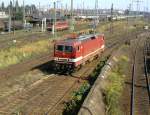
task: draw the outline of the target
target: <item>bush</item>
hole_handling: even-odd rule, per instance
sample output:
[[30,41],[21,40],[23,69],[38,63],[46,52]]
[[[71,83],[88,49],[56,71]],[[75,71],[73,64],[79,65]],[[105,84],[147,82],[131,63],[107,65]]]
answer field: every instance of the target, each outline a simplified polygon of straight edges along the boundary
[[80,88],[78,91],[73,92],[72,99],[71,101],[65,103],[65,105],[63,113],[65,115],[76,115],[80,108],[88,92],[90,88],[90,85],[88,83],[84,83]]
[[110,56],[106,57],[108,58],[102,59],[102,61],[100,61],[96,68],[95,70],[94,68],[94,70],[90,76],[89,81],[91,86],[92,85],[93,85],[95,81],[100,73],[102,69],[106,63],[108,59]]

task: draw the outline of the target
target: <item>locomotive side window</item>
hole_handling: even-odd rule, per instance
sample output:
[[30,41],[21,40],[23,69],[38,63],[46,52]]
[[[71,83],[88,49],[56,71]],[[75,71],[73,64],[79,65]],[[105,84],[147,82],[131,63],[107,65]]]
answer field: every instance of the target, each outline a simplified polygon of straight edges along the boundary
[[78,52],[80,51],[80,46],[76,46],[75,50]]
[[62,45],[57,45],[57,49],[55,50],[62,51],[64,50],[64,46]]
[[65,46],[65,52],[68,52],[69,53],[73,51],[73,50],[72,46]]
[[80,51],[80,47],[78,45],[77,50],[78,51]]

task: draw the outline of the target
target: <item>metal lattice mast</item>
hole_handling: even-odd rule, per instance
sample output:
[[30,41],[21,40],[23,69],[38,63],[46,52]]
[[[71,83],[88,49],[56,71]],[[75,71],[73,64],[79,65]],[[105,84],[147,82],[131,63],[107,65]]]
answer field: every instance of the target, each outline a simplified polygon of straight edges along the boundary
[[136,7],[137,10],[136,11],[136,18],[139,14],[140,10],[140,3],[144,2],[140,0],[136,0],[134,1],[136,4],[137,9]]

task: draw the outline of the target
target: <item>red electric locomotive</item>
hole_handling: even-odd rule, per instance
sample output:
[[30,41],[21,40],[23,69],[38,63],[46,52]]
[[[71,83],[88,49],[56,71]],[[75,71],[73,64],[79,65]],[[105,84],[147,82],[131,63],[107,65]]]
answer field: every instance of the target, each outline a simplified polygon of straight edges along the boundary
[[[64,30],[68,29],[69,27],[69,25],[67,21],[59,21],[55,23],[55,28],[57,31]],[[53,25],[54,24],[48,24],[47,30],[52,31]]]
[[54,59],[56,70],[62,70],[66,69],[68,70],[72,70],[77,67],[81,65],[85,64],[86,61],[90,60],[96,56],[100,55],[104,50],[105,45],[104,42],[104,35],[100,34],[88,34],[90,35],[85,35],[79,36],[73,39],[73,38],[68,39],[61,41],[56,42],[54,46]]

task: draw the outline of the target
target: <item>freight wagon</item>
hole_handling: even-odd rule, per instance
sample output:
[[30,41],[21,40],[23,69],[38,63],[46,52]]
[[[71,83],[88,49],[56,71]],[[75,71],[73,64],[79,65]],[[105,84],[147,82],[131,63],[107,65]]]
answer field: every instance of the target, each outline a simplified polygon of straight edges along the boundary
[[85,64],[87,60],[88,61],[91,60],[96,57],[98,56],[104,51],[105,45],[104,35],[102,34],[88,34],[90,35],[85,35],[79,36],[75,38],[71,38],[61,41],[56,42],[54,46],[54,57],[55,69],[58,70],[73,70],[78,67]]

